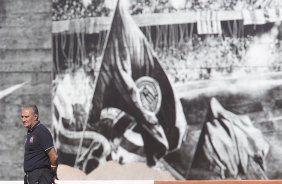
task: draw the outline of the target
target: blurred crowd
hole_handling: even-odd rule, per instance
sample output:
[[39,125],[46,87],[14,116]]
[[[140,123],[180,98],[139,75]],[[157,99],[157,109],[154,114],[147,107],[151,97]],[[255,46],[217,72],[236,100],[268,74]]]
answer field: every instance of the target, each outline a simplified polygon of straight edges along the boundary
[[[185,43],[179,47],[171,47],[163,49],[158,49],[157,52],[161,64],[171,80],[175,83],[185,83],[190,81],[199,80],[215,79],[229,77],[239,77],[257,72],[261,73],[280,72],[282,71],[282,60],[280,59],[282,56],[282,49],[281,40],[280,42],[265,44],[257,43],[256,37],[250,36],[243,38],[226,37],[216,36],[210,36],[204,39],[203,39],[194,34],[192,41]],[[251,60],[256,60],[258,56],[261,57],[262,62],[252,63]],[[260,53],[255,53],[261,51],[255,47],[259,47],[262,46],[265,50]],[[254,53],[250,51],[254,49]],[[263,57],[259,56],[263,54]]]
[[275,7],[282,6],[282,2],[278,0],[180,0],[176,1],[170,0],[136,0],[131,3],[130,10],[132,14],[149,13],[163,13],[177,11],[193,10],[191,11],[200,10],[233,10],[254,9],[261,9]]
[[66,20],[73,19],[77,19],[89,17],[100,17],[107,16],[110,14],[111,10],[107,7],[105,5],[103,0],[94,0],[88,5],[87,6],[83,5],[82,0],[53,0],[52,7],[52,17],[53,21]]
[[[130,0],[130,5],[129,10],[132,15],[138,14],[155,13],[165,13],[178,11],[197,10],[231,10],[254,9],[259,9],[275,7],[282,6],[282,0],[177,0]],[[84,0],[53,0],[52,12],[54,21],[63,20],[73,19],[77,19],[89,17],[93,17],[108,16],[113,10],[108,7],[105,2],[107,0],[86,0],[90,2],[87,4],[83,3]]]
[[[191,81],[219,79],[229,77],[241,77],[245,75],[264,73],[282,72],[282,42],[276,39],[276,41],[270,40],[263,43],[257,36],[249,36],[242,38],[215,36],[201,37],[195,34],[192,39],[184,42],[178,46],[156,47],[155,51],[159,59],[159,61],[169,78],[174,84],[183,84]],[[93,73],[93,66],[101,62],[101,56],[96,54],[93,51],[88,53],[88,58],[81,64],[87,73]],[[95,71],[96,76],[99,71]]]

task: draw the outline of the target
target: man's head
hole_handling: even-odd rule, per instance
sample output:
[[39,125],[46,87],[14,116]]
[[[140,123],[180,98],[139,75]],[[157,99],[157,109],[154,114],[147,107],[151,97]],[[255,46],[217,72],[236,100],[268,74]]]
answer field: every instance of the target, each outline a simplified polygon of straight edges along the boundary
[[38,109],[36,105],[26,105],[21,108],[21,116],[22,122],[24,127],[29,129],[33,127],[38,121],[39,117]]

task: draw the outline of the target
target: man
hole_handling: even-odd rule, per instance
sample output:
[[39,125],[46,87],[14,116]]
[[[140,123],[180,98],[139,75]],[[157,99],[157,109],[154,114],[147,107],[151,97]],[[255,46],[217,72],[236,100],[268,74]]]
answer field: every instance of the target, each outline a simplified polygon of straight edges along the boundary
[[57,174],[58,156],[56,151],[54,147],[53,140],[51,134],[48,130],[39,120],[39,115],[37,106],[33,105],[28,105],[21,108],[21,117],[23,125],[27,130],[27,134],[25,143],[24,166],[24,170],[26,174],[24,180],[26,184],[50,184],[54,183],[55,179],[58,179]]

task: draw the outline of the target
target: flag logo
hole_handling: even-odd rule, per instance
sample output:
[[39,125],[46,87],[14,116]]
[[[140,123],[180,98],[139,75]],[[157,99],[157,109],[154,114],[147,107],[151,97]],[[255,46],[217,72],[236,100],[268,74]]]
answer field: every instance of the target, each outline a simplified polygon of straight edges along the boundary
[[143,76],[136,81],[136,85],[139,90],[140,90],[139,95],[139,97],[137,98],[138,104],[139,102],[140,107],[155,114],[156,114],[159,112],[161,105],[162,98],[160,86],[156,80],[148,76]]

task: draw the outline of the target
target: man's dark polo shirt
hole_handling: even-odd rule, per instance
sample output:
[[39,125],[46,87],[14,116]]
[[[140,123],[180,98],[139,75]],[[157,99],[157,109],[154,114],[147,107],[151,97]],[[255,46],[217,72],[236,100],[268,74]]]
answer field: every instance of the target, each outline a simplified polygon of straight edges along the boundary
[[24,171],[27,172],[33,171],[33,170],[41,168],[50,168],[50,162],[48,154],[45,151],[53,147],[54,147],[53,142],[53,140],[51,134],[47,128],[42,124],[39,122],[35,124],[33,128],[28,130],[25,144],[24,165]]

